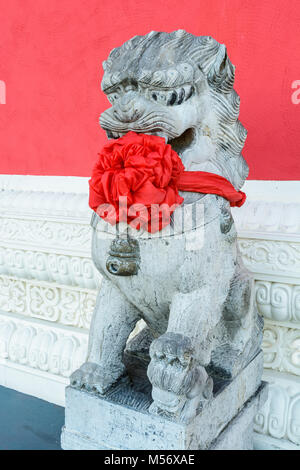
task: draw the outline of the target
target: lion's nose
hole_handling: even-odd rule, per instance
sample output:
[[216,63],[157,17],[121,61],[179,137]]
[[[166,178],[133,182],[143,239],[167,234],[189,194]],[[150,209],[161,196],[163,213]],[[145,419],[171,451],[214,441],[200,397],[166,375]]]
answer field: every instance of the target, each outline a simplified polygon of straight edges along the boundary
[[144,106],[140,102],[138,98],[134,92],[131,91],[127,93],[121,98],[120,98],[114,106],[114,114],[115,118],[122,122],[132,122],[136,121],[141,117],[144,112]]

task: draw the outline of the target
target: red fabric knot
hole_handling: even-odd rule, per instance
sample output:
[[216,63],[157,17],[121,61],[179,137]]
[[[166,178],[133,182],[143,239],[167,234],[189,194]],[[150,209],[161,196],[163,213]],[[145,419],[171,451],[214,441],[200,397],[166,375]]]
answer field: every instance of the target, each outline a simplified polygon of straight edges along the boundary
[[247,196],[241,191],[236,191],[232,184],[221,176],[210,173],[198,171],[184,171],[184,167],[179,156],[163,138],[157,136],[128,132],[125,136],[108,142],[99,154],[98,160],[93,169],[92,176],[89,182],[90,187],[89,206],[102,218],[113,225],[122,221],[126,222],[137,229],[143,228],[152,233],[160,230],[170,223],[170,216],[174,211],[184,200],[179,194],[178,190],[217,194],[229,200],[231,206],[242,206]]

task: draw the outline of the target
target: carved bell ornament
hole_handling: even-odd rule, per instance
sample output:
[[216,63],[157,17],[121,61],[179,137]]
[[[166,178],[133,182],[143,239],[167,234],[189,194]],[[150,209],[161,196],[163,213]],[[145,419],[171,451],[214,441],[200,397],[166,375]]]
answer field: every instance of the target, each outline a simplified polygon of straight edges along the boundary
[[136,275],[138,272],[140,264],[140,253],[138,241],[134,239],[128,237],[124,238],[118,237],[113,240],[110,247],[109,256],[106,263],[106,268],[109,273],[113,275],[120,276],[129,276]]

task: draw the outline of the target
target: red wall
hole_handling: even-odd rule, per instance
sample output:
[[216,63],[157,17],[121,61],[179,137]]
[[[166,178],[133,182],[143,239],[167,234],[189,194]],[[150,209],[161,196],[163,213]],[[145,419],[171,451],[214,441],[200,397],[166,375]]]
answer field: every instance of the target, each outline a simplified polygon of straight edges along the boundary
[[102,75],[101,63],[107,56],[110,50],[136,34],[144,34],[152,30],[167,30],[184,29],[196,35],[211,35],[227,45],[232,62],[237,66],[236,89],[241,97],[241,120],[249,132],[244,152],[251,169],[250,179],[300,179],[300,135],[299,128],[300,104],[292,104],[292,83],[300,78],[300,2],[296,0],[11,0],[0,0],[0,79],[6,83],[6,104],[0,104],[0,173],[88,176],[99,149],[105,141],[105,135],[98,125],[98,115],[109,104],[99,88]]

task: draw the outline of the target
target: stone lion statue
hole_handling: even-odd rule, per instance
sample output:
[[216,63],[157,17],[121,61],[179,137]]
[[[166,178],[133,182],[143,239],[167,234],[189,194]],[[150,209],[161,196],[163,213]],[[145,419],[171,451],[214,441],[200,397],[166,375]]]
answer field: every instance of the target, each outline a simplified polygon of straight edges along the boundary
[[[187,192],[180,192],[185,202],[175,210],[175,215],[201,207],[203,216],[200,222],[191,216],[192,224],[189,230],[177,230],[177,237],[170,233],[143,237],[138,230],[129,232],[120,226],[118,236],[109,235],[107,224],[95,213],[92,219],[93,234],[92,254],[95,265],[103,277],[91,324],[87,362],[71,376],[71,385],[104,395],[123,380],[128,380],[144,393],[150,385],[152,401],[149,411],[177,421],[186,422],[193,418],[217,390],[217,384],[235,377],[259,351],[262,337],[262,321],[256,310],[253,294],[253,280],[242,264],[237,245],[237,236],[228,200],[216,195]],[[248,167],[241,154],[246,137],[246,131],[238,119],[240,100],[233,88],[235,69],[228,58],[226,47],[209,36],[197,37],[180,29],[172,33],[152,32],[144,36],[136,36],[112,51],[104,65],[102,88],[112,105],[100,116],[100,124],[110,139],[116,139],[130,131],[164,137],[181,158],[186,170],[211,172],[225,177],[239,191],[248,175]],[[129,337],[139,320],[145,321],[138,334],[128,341]],[[191,237],[202,237],[196,248],[191,244]]]

